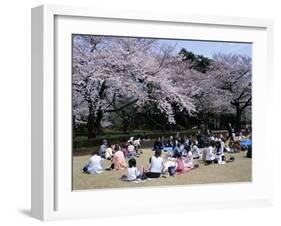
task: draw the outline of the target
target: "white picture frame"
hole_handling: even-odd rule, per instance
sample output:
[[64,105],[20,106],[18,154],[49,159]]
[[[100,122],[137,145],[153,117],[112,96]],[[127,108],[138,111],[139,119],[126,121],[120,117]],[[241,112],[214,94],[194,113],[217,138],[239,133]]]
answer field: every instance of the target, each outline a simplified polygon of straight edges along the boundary
[[[272,101],[266,101],[266,106],[262,105],[264,99],[272,94],[273,80],[272,70],[273,52],[273,24],[272,20],[234,17],[224,17],[162,13],[108,10],[66,6],[44,5],[32,9],[32,187],[31,213],[33,217],[43,220],[50,220],[107,216],[109,211],[111,216],[153,213],[169,211],[183,211],[198,209],[225,208],[233,208],[271,205],[273,201],[273,178],[267,176],[267,172],[273,171],[273,164],[264,164],[264,162],[272,162],[272,155],[263,156],[263,150],[268,144],[266,119],[270,116],[263,109],[270,105]],[[253,118],[253,126],[254,130],[253,141],[256,154],[253,159],[253,181],[249,183],[241,183],[182,186],[147,188],[123,189],[81,191],[77,192],[71,190],[69,178],[71,163],[71,139],[71,128],[68,123],[68,115],[64,119],[61,115],[67,115],[69,110],[68,105],[71,101],[69,94],[71,75],[69,65],[70,60],[69,49],[70,43],[62,44],[59,39],[69,38],[69,34],[79,32],[88,33],[88,27],[94,22],[102,35],[110,32],[124,34],[145,35],[144,29],[150,36],[173,37],[180,34],[176,27],[195,29],[190,34],[191,39],[203,39],[231,41],[253,41],[253,81],[254,85]],[[172,199],[162,201],[161,197],[166,196],[172,192],[175,192],[183,197],[176,201]],[[114,210],[109,200],[122,201],[121,209]],[[126,26],[140,26],[140,29],[126,30]],[[63,95],[67,97],[66,105],[61,104]],[[116,32],[114,23],[119,23],[121,27]],[[170,35],[164,30],[165,26],[169,26]],[[164,206],[175,206],[172,210]],[[60,135],[63,129],[66,135]],[[201,29],[200,35],[196,28]],[[261,128],[265,133],[258,132]],[[155,32],[155,26],[160,28]],[[131,196],[135,199],[124,198]],[[61,55],[62,51],[67,55]],[[133,204],[134,208],[130,208]]]

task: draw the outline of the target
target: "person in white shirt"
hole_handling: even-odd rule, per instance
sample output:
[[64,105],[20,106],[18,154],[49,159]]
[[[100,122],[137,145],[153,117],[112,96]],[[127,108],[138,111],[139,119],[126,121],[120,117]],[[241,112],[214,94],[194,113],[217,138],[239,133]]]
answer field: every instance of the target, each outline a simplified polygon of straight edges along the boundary
[[111,160],[113,156],[113,150],[111,146],[109,146],[106,150],[105,154],[105,158],[108,160]]
[[134,139],[134,137],[130,137],[128,141],[126,142],[129,143],[133,143]]
[[213,141],[211,141],[210,144],[207,149],[206,158],[206,164],[210,164],[215,162],[216,158],[216,156],[214,152],[215,151],[216,143]]
[[161,156],[162,153],[161,150],[157,149],[155,152],[155,156],[152,156],[150,159],[150,163],[149,167],[148,172],[145,173],[146,176],[150,178],[157,178],[161,176],[161,175],[164,171],[165,167],[163,159]]
[[140,173],[141,172],[137,169],[136,164],[136,160],[133,158],[129,160],[128,163],[129,167],[127,169],[127,180],[129,181],[133,181],[137,179],[138,177],[139,179]]
[[218,142],[217,140],[217,145],[216,149],[217,149],[216,155],[217,163],[220,164],[225,164],[224,158],[225,159],[224,155],[224,151],[225,145],[224,143],[220,138]]
[[102,160],[101,156],[100,156],[98,151],[96,152],[94,152],[86,166],[83,168],[83,172],[86,173],[93,174],[93,175],[102,173],[103,171],[102,164]]
[[137,152],[136,154],[135,146],[130,142],[127,147],[128,157],[132,157],[136,156]]
[[140,138],[139,138],[135,140],[134,139],[133,143],[136,148],[139,148],[140,146]]
[[135,148],[136,154],[142,154],[141,150],[140,152],[139,149],[141,145],[140,141],[141,143],[141,139],[139,137],[137,140],[136,138],[133,142],[133,144]]
[[193,156],[191,151],[188,151],[187,155],[183,160],[185,169],[186,168],[193,168]]
[[130,154],[131,153],[135,151],[135,148],[133,144],[132,143],[128,143],[130,144],[127,146],[127,150]]
[[193,157],[193,159],[199,159],[201,156],[201,152],[199,148],[198,147],[194,141],[192,144],[192,149],[191,150]]

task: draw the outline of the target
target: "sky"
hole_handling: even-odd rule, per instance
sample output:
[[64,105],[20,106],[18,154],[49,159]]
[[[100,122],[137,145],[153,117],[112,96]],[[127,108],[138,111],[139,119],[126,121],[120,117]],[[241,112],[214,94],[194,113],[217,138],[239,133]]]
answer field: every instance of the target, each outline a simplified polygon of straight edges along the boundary
[[190,51],[198,55],[202,55],[209,58],[212,58],[213,54],[218,53],[230,54],[228,53],[245,55],[251,57],[252,57],[252,44],[250,43],[235,42],[213,41],[207,41],[189,40],[185,40],[163,39],[157,39],[160,44],[165,44],[175,46],[175,53],[179,53],[182,48],[184,48],[188,51]]
[[162,43],[164,43],[177,46],[176,47],[176,51],[178,52],[182,49],[180,48],[184,48],[188,51],[190,51],[198,55],[202,55],[206,57],[211,58],[214,53],[219,53],[217,52],[228,54],[228,53],[246,55],[250,57],[252,56],[252,44],[250,43],[227,42],[202,41],[188,40],[167,40],[161,39],[163,40],[158,40]]

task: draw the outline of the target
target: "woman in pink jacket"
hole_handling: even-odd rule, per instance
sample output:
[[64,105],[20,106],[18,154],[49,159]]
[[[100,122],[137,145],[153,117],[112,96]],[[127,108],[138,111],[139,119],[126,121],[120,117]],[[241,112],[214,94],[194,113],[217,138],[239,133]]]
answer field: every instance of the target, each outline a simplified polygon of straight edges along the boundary
[[124,154],[121,149],[119,145],[115,145],[114,151],[115,151],[112,161],[112,163],[111,168],[117,170],[122,170],[126,168],[126,163],[125,159]]

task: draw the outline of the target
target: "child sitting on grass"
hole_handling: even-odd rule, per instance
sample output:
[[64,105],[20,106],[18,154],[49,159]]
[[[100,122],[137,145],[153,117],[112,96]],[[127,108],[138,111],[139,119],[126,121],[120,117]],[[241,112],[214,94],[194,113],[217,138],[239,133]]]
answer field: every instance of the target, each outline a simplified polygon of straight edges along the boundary
[[129,168],[128,166],[127,171],[127,175],[123,175],[121,178],[122,180],[129,181],[134,181],[139,179],[140,180],[144,180],[148,178],[143,174],[143,170],[141,171],[138,170],[136,166],[136,159],[132,158],[128,161]]
[[170,176],[174,176],[176,172],[182,173],[183,171],[184,173],[184,162],[180,153],[176,153],[176,159],[175,166],[172,166],[168,167],[168,172]]
[[136,164],[136,160],[133,158],[129,160],[128,163],[129,167],[127,169],[127,180],[129,181],[133,181],[137,179],[140,175],[141,174],[139,170],[137,169]]

